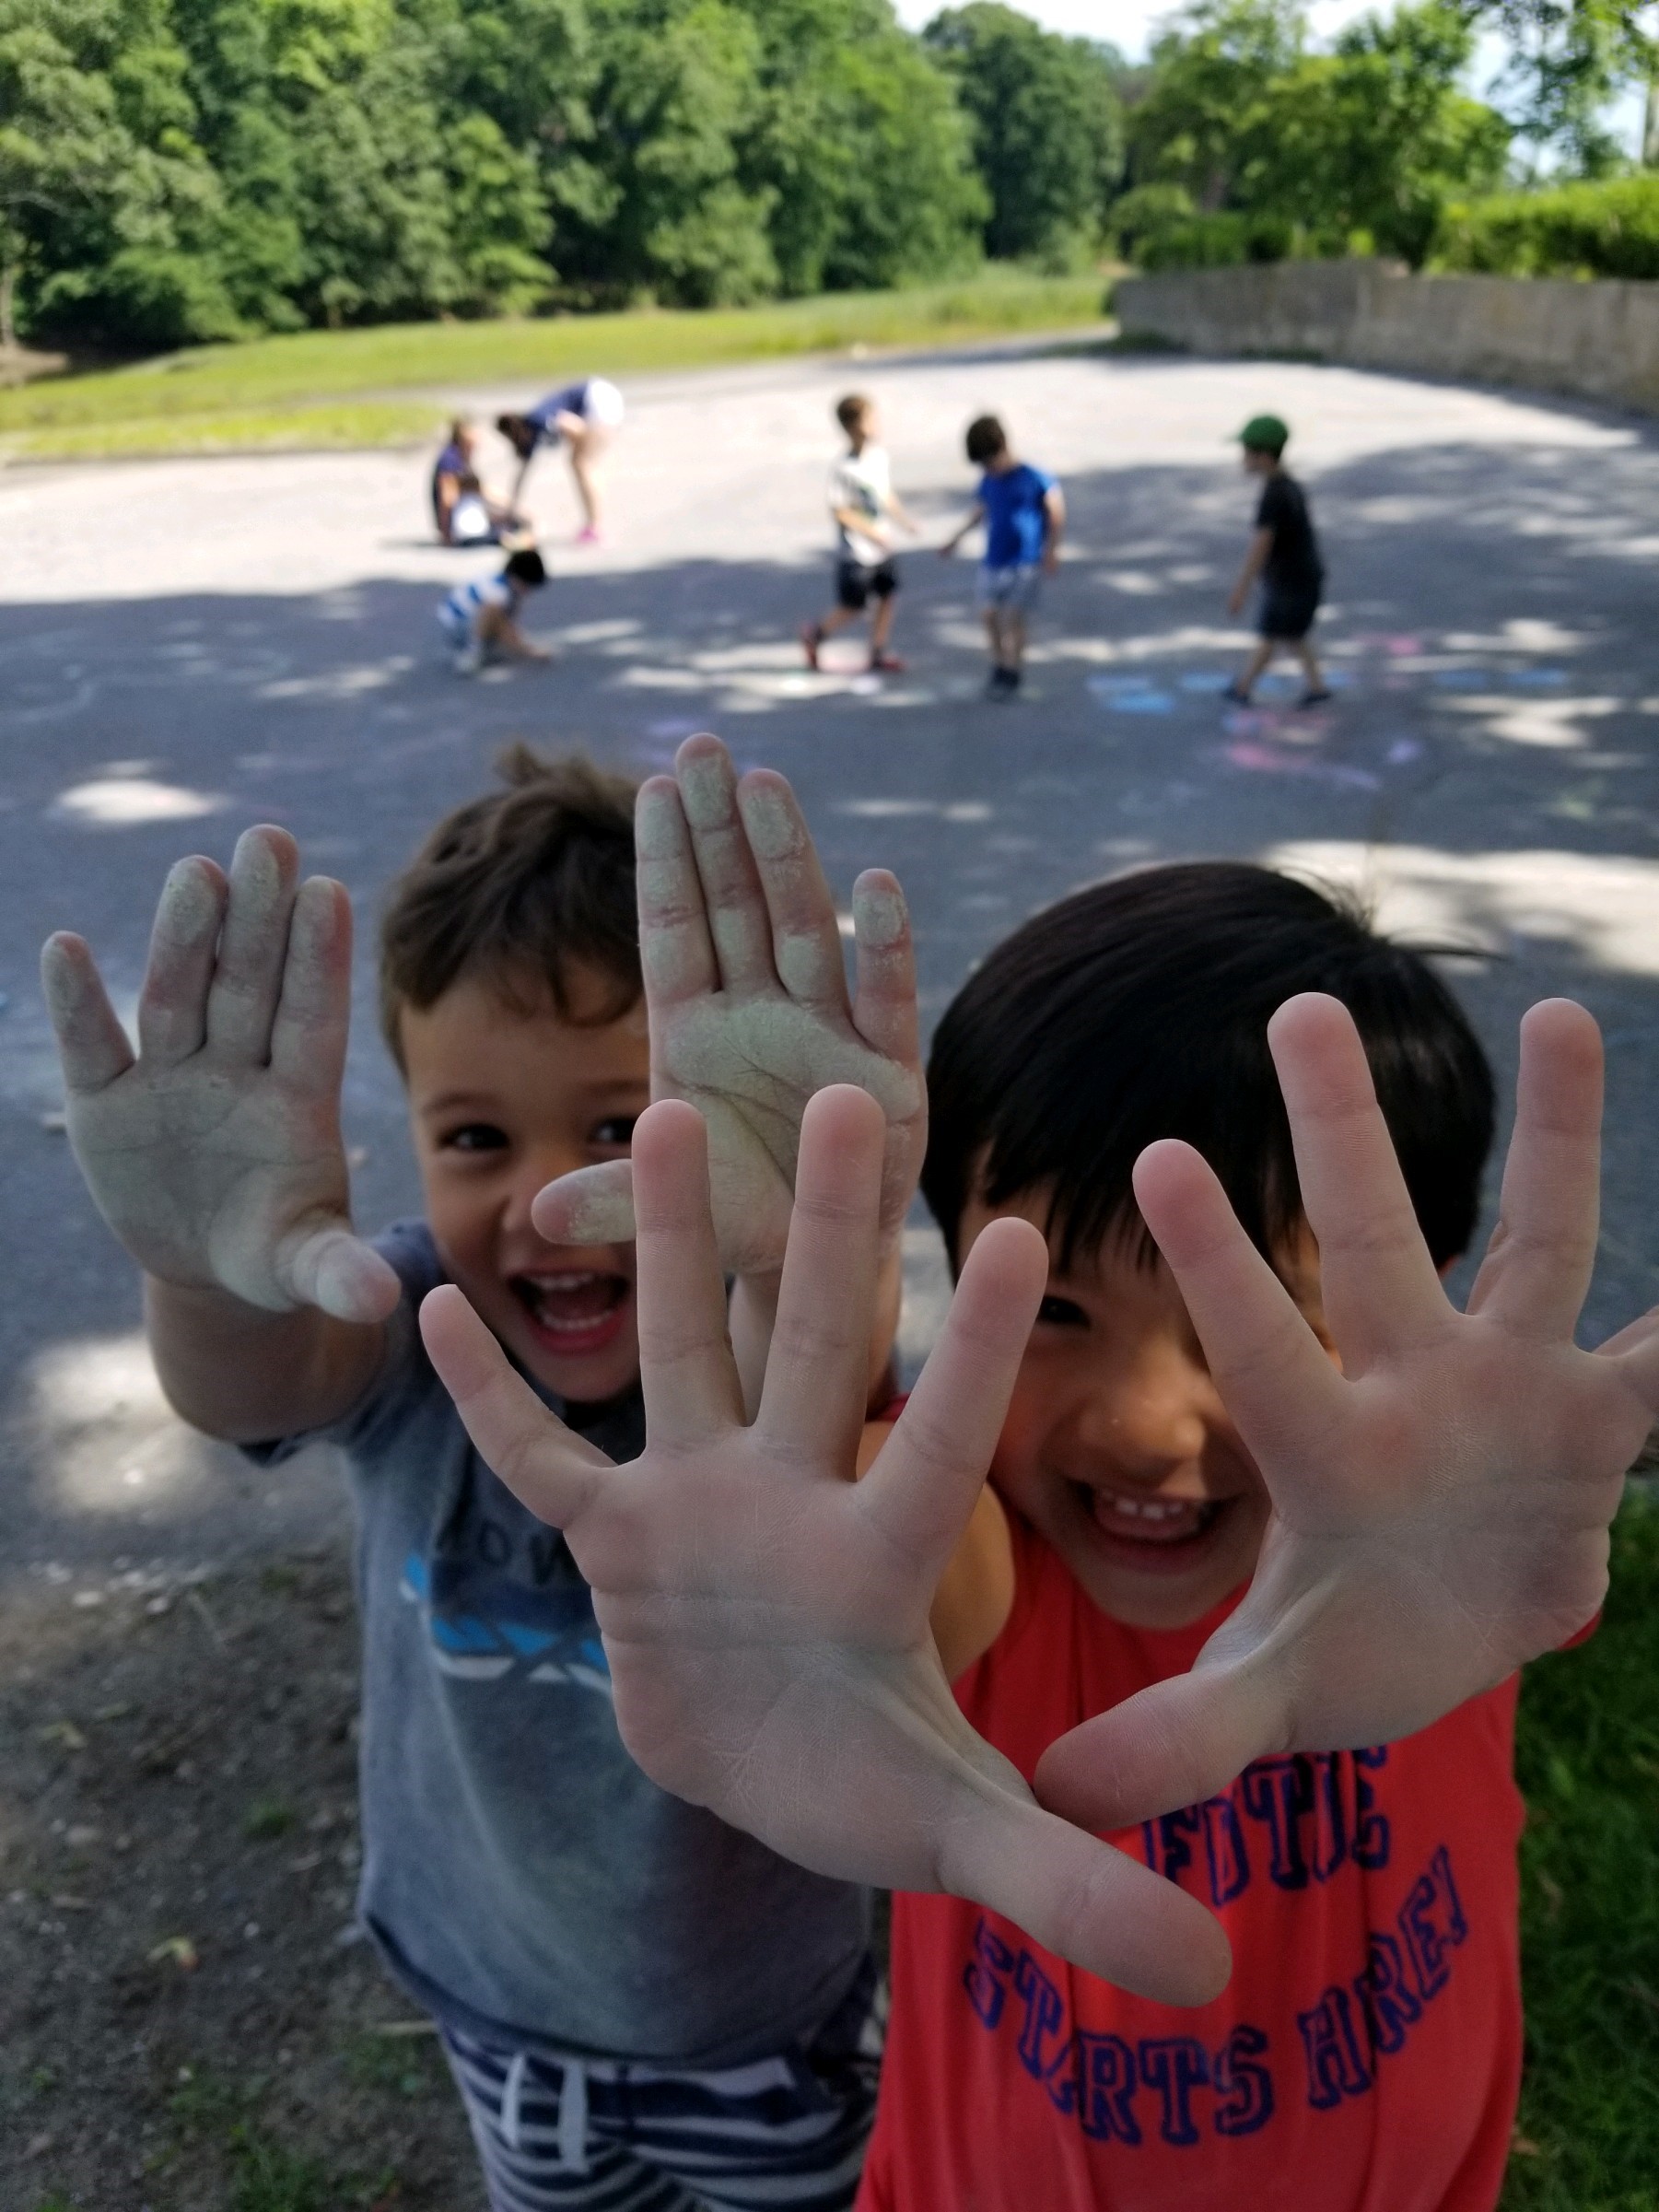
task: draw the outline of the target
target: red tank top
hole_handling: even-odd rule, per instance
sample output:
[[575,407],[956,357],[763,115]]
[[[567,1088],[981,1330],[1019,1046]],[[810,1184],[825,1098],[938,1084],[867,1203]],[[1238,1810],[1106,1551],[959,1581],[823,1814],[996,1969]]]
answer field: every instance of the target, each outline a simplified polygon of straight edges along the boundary
[[[1236,1970],[1223,1995],[1203,2009],[1181,2010],[1131,1996],[1050,1955],[1007,1920],[952,1897],[902,1895],[894,1900],[893,2005],[877,2122],[857,2212],[1492,2212],[1501,2183],[1516,2103],[1522,2052],[1516,1849],[1524,1811],[1513,1777],[1513,1679],[1406,1741],[1372,1750],[1257,1761],[1225,1794],[1112,1839],[1214,1908],[1232,1940]],[[1235,1598],[1185,1632],[1141,1633],[1101,1614],[1049,1547],[1011,1513],[1017,1596],[1004,1633],[955,1686],[964,1713],[1029,1779],[1042,1749],[1069,1728],[1151,1682],[1186,1669]]]

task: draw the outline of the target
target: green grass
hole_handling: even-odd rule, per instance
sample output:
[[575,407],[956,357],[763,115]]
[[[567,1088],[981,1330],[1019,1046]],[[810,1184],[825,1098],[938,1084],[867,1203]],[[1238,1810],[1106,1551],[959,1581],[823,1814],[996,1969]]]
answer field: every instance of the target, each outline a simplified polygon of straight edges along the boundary
[[1521,1704],[1517,1767],[1530,1813],[1523,1847],[1523,1954],[1527,2052],[1518,2135],[1535,2148],[1512,2159],[1503,2212],[1659,2212],[1659,1499],[1633,1492],[1615,1529],[1611,1589],[1602,1627],[1585,1647],[1541,1661],[1528,1671]]
[[422,440],[443,414],[441,397],[416,404],[404,395],[484,384],[547,383],[589,371],[616,376],[850,348],[924,345],[985,335],[1080,328],[1103,319],[1105,286],[1098,275],[1054,277],[997,267],[953,283],[898,291],[836,295],[743,310],[651,310],[558,319],[411,324],[290,335],[196,349],[132,367],[52,378],[0,392],[0,453],[71,458],[271,448],[393,445]]

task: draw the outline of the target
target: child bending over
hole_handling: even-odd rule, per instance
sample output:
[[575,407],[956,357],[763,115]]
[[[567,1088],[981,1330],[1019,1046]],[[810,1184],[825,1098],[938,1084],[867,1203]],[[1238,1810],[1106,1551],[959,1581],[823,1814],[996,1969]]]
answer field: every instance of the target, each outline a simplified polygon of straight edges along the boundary
[[552,659],[548,651],[526,639],[518,623],[526,594],[545,585],[546,570],[540,552],[530,546],[512,551],[499,576],[456,586],[438,608],[438,619],[450,651],[455,673],[474,675],[489,658],[501,657],[540,662]]

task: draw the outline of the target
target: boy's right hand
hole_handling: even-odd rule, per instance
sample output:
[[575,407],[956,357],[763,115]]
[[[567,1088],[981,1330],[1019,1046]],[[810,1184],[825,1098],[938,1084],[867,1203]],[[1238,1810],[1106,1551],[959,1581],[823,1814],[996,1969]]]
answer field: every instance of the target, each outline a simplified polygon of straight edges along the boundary
[[[771,1278],[781,1266],[790,1217],[800,1124],[809,1098],[826,1085],[849,1083],[868,1092],[883,1110],[886,1135],[880,1230],[889,1248],[897,1237],[919,1176],[927,1123],[911,936],[901,888],[886,871],[866,871],[855,883],[851,905],[858,984],[849,1000],[838,918],[808,830],[788,782],[768,769],[739,777],[720,740],[702,733],[679,748],[675,778],[653,777],[639,790],[637,817],[640,946],[650,1033],[652,1099],[685,1098],[707,1121],[716,1230],[723,1268],[735,1277]],[[628,1242],[635,1236],[631,1168],[625,1160],[578,1171],[539,1193],[532,1214],[541,1235],[559,1244]]]
[[313,1305],[345,1322],[375,1323],[396,1307],[399,1284],[390,1265],[353,1234],[338,1110],[349,1018],[351,915],[344,887],[321,877],[298,886],[298,851],[286,832],[269,826],[250,829],[238,843],[228,877],[208,859],[185,859],[170,871],[158,905],[137,1013],[136,1058],[83,939],[60,932],[42,950],[42,982],[65,1076],[67,1132],[95,1201],[117,1237],[149,1277],[181,1288],[216,1290],[273,1313]]

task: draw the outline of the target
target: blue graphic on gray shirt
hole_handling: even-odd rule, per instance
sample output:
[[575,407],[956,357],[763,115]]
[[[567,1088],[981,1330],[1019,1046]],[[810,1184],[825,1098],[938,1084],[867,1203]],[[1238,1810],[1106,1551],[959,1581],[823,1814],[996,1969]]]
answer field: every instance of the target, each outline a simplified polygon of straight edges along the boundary
[[465,1679],[491,1681],[514,1673],[530,1682],[574,1686],[609,1697],[612,1692],[608,1666],[585,1589],[557,1588],[532,1589],[505,1574],[482,1573],[472,1563],[442,1558],[430,1562],[414,1550],[405,1558],[401,1583],[402,1596],[421,1607],[434,1659],[443,1672]]

